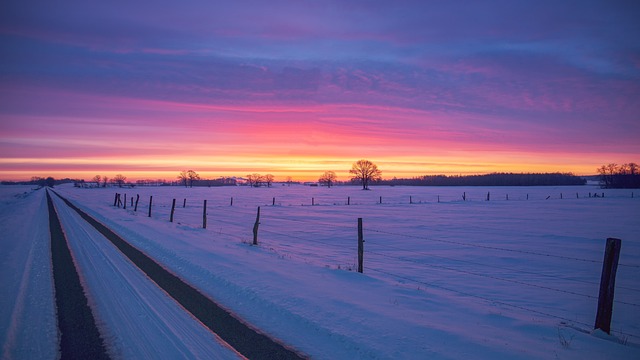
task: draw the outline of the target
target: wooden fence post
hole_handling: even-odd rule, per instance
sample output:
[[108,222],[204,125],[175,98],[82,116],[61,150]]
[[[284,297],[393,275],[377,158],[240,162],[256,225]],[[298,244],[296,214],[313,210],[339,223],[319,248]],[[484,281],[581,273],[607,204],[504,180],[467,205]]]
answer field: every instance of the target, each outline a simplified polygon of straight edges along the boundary
[[347,204],[348,205],[350,205],[350,197],[348,197]]
[[463,192],[463,197],[462,195],[463,201],[466,201],[466,192]]
[[509,196],[507,193],[506,195],[506,199],[508,202],[509,198]]
[[203,208],[203,228],[206,229],[207,221],[206,212],[207,214],[207,201],[205,198]]
[[608,238],[606,243],[599,294],[597,311],[594,329],[600,329],[609,334],[611,321],[615,286],[615,280],[621,246],[621,240],[614,238]]
[[258,230],[260,222],[260,207],[258,206],[257,210],[257,214],[255,223],[253,229],[253,245],[258,245]]
[[233,206],[233,197],[231,197],[230,204],[230,206]]
[[183,204],[183,208],[186,208],[186,198],[184,198]]
[[562,192],[560,195],[560,199],[563,199],[563,195]]
[[439,204],[440,202],[440,197],[438,194],[437,201]]
[[136,198],[134,210],[134,212],[137,212],[137,210],[139,199],[140,197],[138,193],[136,196]]
[[412,196],[410,196],[410,204],[413,204],[412,200]]
[[275,197],[273,197],[272,202],[272,206],[275,206]]
[[176,200],[174,197],[172,204],[172,206],[170,216],[170,222],[173,222],[175,207]]
[[486,201],[490,201],[490,192],[488,192],[487,195]]
[[380,196],[379,201],[380,204],[382,204],[382,196]]
[[315,200],[312,196],[312,206],[315,205]]
[[127,201],[126,192],[124,195],[123,209],[126,209]]
[[130,199],[131,205],[129,206],[133,207],[134,205],[134,201],[132,196]]
[[363,244],[364,242],[363,235],[363,231],[362,218],[358,218],[358,270],[356,270],[360,273],[363,273],[363,258],[364,248]]
[[115,207],[117,204],[118,197],[118,193],[115,193],[114,199],[114,203],[113,206]]
[[152,202],[153,196],[150,196],[149,207],[148,213],[148,217],[151,217]]

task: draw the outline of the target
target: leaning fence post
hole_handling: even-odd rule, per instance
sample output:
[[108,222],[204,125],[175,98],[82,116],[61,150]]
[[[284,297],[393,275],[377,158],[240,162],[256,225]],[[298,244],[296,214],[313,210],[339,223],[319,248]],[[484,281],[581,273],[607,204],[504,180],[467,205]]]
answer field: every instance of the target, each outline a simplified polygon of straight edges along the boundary
[[138,193],[136,196],[136,198],[134,210],[134,212],[137,212],[137,210],[139,199],[140,197]]
[[600,329],[609,334],[611,321],[615,286],[615,280],[621,246],[621,240],[614,238],[608,238],[606,243],[599,294],[597,311],[594,329]]
[[358,271],[359,273],[363,273],[363,258],[364,248],[363,244],[364,242],[363,235],[363,231],[362,218],[358,218]]
[[148,217],[151,217],[152,202],[153,196],[150,196],[149,207],[148,213]]
[[174,197],[172,204],[172,206],[170,216],[170,222],[173,222],[175,207],[176,200]]
[[257,214],[255,223],[253,229],[253,245],[258,245],[258,230],[260,222],[260,207],[258,206],[257,210]]
[[124,195],[123,209],[126,209],[127,201],[126,192]]
[[203,208],[203,228],[206,229],[207,221],[206,215],[207,207],[207,201],[205,198]]

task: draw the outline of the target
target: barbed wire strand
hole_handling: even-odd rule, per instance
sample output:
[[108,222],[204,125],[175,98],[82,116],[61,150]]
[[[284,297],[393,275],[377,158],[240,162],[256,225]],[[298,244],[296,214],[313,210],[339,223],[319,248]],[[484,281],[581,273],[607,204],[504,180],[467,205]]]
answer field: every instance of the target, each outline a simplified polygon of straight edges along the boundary
[[[487,267],[494,269],[498,269],[517,273],[540,276],[560,280],[599,286],[599,282],[577,279],[572,279],[555,275],[547,274],[540,272],[530,271],[491,264],[491,265],[468,260],[463,260],[422,251],[409,250],[401,248],[388,244],[374,243],[375,246],[409,252],[413,255],[420,255],[464,263],[478,266]],[[640,292],[640,289],[631,288],[619,285],[615,285],[617,289],[622,289],[631,291]],[[369,242],[369,246],[372,246],[371,242]]]
[[[550,314],[542,311],[531,309],[518,305],[512,304],[482,296],[473,294],[467,292],[451,289],[451,288],[427,282],[414,279],[404,276],[388,272],[383,270],[365,267],[365,269],[380,273],[397,278],[416,283],[447,291],[461,295],[479,299],[485,301],[508,307],[514,308],[528,312],[565,321],[565,322],[579,324],[590,328],[592,325],[576,320],[572,320],[561,316]],[[640,335],[633,334],[620,331],[611,331],[620,334],[640,338]]]
[[[571,260],[591,263],[600,264],[603,262],[598,260],[587,259],[558,255],[543,253],[532,251],[504,248],[493,246],[468,243],[458,241],[437,239],[414,235],[394,233],[373,228],[367,228],[366,230],[378,233],[397,236],[419,239],[436,242],[446,243],[464,246],[480,248],[501,251],[548,257],[558,258],[565,260]],[[620,264],[619,262],[618,266],[623,266],[635,268],[640,268],[640,265],[636,265]]]

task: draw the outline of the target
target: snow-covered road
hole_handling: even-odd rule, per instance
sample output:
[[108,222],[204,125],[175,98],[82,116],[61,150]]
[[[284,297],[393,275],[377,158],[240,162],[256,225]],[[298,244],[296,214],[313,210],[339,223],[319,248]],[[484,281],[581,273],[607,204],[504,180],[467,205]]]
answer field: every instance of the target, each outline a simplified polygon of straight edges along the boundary
[[132,359],[136,358],[159,359],[196,358],[225,359],[238,358],[237,353],[224,344],[198,321],[189,314],[136,267],[101,234],[64,203],[60,198],[53,196],[54,202],[91,306],[94,311],[110,354],[114,358]]
[[[78,189],[62,186],[55,190],[163,266],[253,326],[315,359],[385,359],[389,358],[480,359],[637,359],[640,349],[637,341],[640,282],[637,273],[640,245],[638,241],[640,202],[625,192],[608,192],[606,198],[592,199],[582,195],[596,188],[530,188],[486,189],[380,188],[361,193],[348,187],[332,189],[282,187],[270,189],[230,188],[139,188],[127,190],[144,198],[137,212],[112,206],[115,189]],[[224,347],[188,314],[172,313],[172,300],[156,288],[101,235],[56,199],[64,226],[96,314],[114,356],[126,359],[145,357],[211,357]],[[16,194],[17,188],[0,188],[2,244],[0,267],[3,290],[0,306],[0,334],[4,359],[56,358],[57,342],[48,256],[48,233],[41,230],[46,221],[46,207],[42,207],[43,190]],[[621,237],[624,243],[618,275],[612,337],[592,330],[604,238]],[[355,256],[355,218],[365,217],[365,274],[347,271]],[[249,245],[256,205],[271,204],[273,196],[277,198],[276,206],[264,206],[259,247]],[[188,198],[187,207],[177,209],[174,224],[167,221],[172,198]],[[488,192],[510,191],[510,201],[478,201]],[[580,192],[580,197],[545,200],[550,192]],[[202,229],[202,199],[209,199],[208,229]],[[431,199],[440,194],[443,202],[431,201],[410,205],[408,199]],[[148,198],[154,196],[154,216],[147,217]],[[39,349],[24,335],[31,331]],[[461,191],[467,191],[468,201],[459,200]],[[320,206],[306,206],[312,196]],[[343,206],[348,195],[356,205]],[[156,342],[167,351],[150,348]],[[382,194],[385,204],[376,204]]]

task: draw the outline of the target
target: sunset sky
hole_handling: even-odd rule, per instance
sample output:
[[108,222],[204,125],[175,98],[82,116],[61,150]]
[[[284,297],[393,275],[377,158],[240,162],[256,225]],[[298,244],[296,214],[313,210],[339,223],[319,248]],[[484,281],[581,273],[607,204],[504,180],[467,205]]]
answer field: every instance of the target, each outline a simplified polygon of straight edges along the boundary
[[19,180],[39,176],[83,178],[121,173],[131,179],[175,179],[180,170],[193,169],[206,178],[272,173],[278,179],[313,180],[329,169],[337,172],[339,180],[346,180],[352,163],[364,157],[379,165],[384,178],[439,174],[473,174],[493,172],[573,172],[580,175],[595,174],[598,166],[608,163],[640,162],[640,4],[634,1],[346,1],[79,1],[3,1],[0,6],[0,180]]

